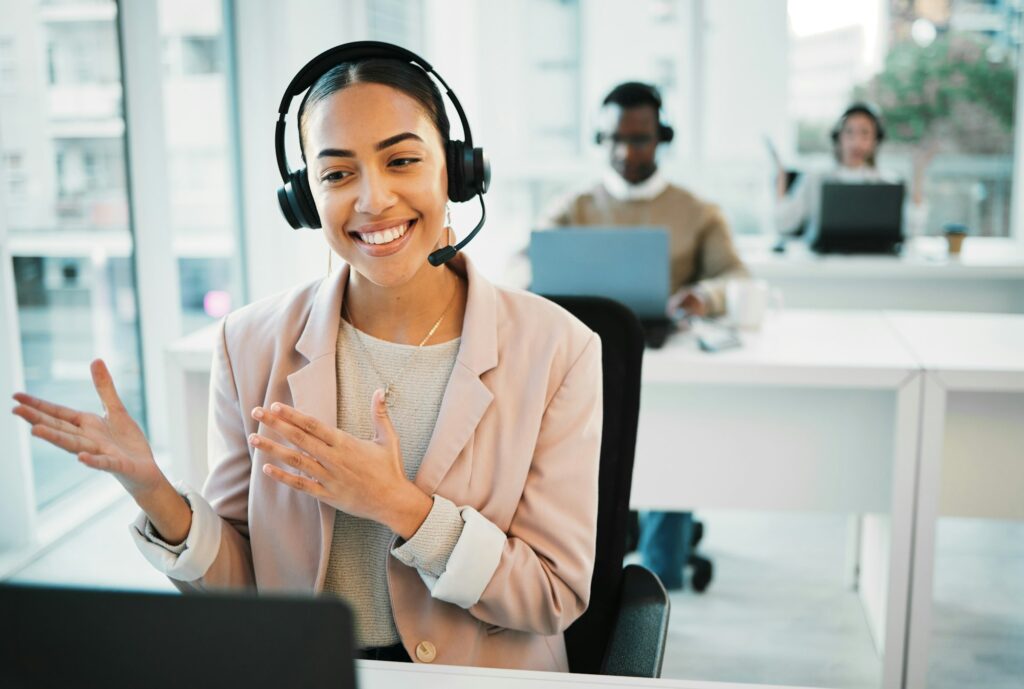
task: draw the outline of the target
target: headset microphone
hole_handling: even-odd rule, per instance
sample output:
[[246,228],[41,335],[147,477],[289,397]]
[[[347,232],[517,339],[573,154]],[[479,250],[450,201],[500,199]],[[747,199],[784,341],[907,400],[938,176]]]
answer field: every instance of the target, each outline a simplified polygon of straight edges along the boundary
[[422,58],[400,46],[376,41],[358,41],[337,46],[322,53],[311,60],[293,77],[281,101],[275,132],[275,149],[278,167],[284,184],[277,191],[280,209],[292,228],[321,228],[321,222],[315,204],[305,168],[293,171],[289,168],[285,151],[285,118],[292,100],[299,94],[313,86],[317,80],[331,69],[344,63],[370,59],[393,59],[413,63],[440,83],[457,113],[463,130],[464,141],[448,140],[445,145],[449,200],[456,202],[464,202],[479,196],[481,207],[481,218],[472,231],[460,242],[453,246],[449,245],[431,253],[427,260],[435,267],[446,263],[468,244],[484,225],[486,218],[486,210],[482,196],[489,188],[491,171],[489,162],[482,149],[474,147],[470,127],[462,105],[442,77]]
[[486,210],[482,194],[479,196],[481,211],[481,218],[471,232],[460,242],[454,246],[449,245],[433,252],[428,256],[428,260],[431,265],[437,267],[445,263],[452,258],[470,242],[483,226],[486,220]]

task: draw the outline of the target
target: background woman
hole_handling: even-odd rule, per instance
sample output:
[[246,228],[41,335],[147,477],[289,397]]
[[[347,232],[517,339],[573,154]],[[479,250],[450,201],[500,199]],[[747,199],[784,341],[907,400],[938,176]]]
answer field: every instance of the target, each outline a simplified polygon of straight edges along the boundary
[[[794,234],[804,229],[810,239],[817,235],[823,183],[836,182],[853,184],[898,183],[899,177],[878,168],[877,161],[879,147],[885,138],[885,129],[881,116],[872,104],[858,102],[850,105],[840,117],[831,133],[835,166],[828,170],[801,172],[787,192],[785,169],[779,169],[776,182],[776,221],[779,232],[783,234]],[[907,236],[923,235],[928,212],[923,193],[924,173],[936,151],[933,147],[915,154],[913,175],[903,213],[904,229]]]

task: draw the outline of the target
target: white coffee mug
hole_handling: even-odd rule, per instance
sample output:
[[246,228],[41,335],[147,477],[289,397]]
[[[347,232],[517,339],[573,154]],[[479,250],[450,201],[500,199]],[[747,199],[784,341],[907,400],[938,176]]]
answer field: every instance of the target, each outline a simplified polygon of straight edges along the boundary
[[727,320],[735,327],[747,330],[755,330],[760,328],[770,307],[778,311],[782,310],[782,292],[777,288],[772,288],[766,280],[745,278],[730,280],[726,286],[726,310]]

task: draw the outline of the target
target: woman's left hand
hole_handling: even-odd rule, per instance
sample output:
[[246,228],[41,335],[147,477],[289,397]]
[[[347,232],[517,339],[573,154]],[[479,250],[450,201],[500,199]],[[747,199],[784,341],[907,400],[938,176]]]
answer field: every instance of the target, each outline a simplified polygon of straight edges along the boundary
[[260,407],[253,409],[252,416],[295,447],[288,447],[263,435],[251,434],[248,441],[251,445],[298,472],[294,473],[271,464],[264,465],[263,470],[268,477],[311,496],[343,512],[382,523],[406,540],[412,537],[430,511],[434,501],[405,477],[398,437],[389,418],[382,391],[377,389],[371,401],[376,437],[371,441],[361,440],[339,429],[327,425],[285,404],[275,403],[268,409]]

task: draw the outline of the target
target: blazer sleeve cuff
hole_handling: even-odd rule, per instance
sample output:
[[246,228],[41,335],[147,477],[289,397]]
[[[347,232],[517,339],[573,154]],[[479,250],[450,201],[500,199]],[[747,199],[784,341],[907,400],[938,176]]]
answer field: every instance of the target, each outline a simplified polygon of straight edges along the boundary
[[417,531],[408,541],[392,550],[392,554],[405,564],[416,568],[436,578],[444,572],[451,554],[460,537],[464,527],[464,523],[459,509],[455,504],[439,495],[433,495],[433,507]]
[[430,591],[432,597],[468,609],[478,602],[499,564],[507,539],[505,533],[473,508],[463,506],[460,511],[464,524],[461,535],[450,555],[444,572],[436,578],[420,570],[420,575]]
[[220,519],[205,498],[180,482],[175,487],[192,509],[192,519],[188,535],[180,545],[170,545],[159,537],[145,513],[141,512],[129,527],[133,540],[144,557],[160,572],[173,579],[183,581],[193,581],[202,577],[213,563],[219,551],[221,538]]

